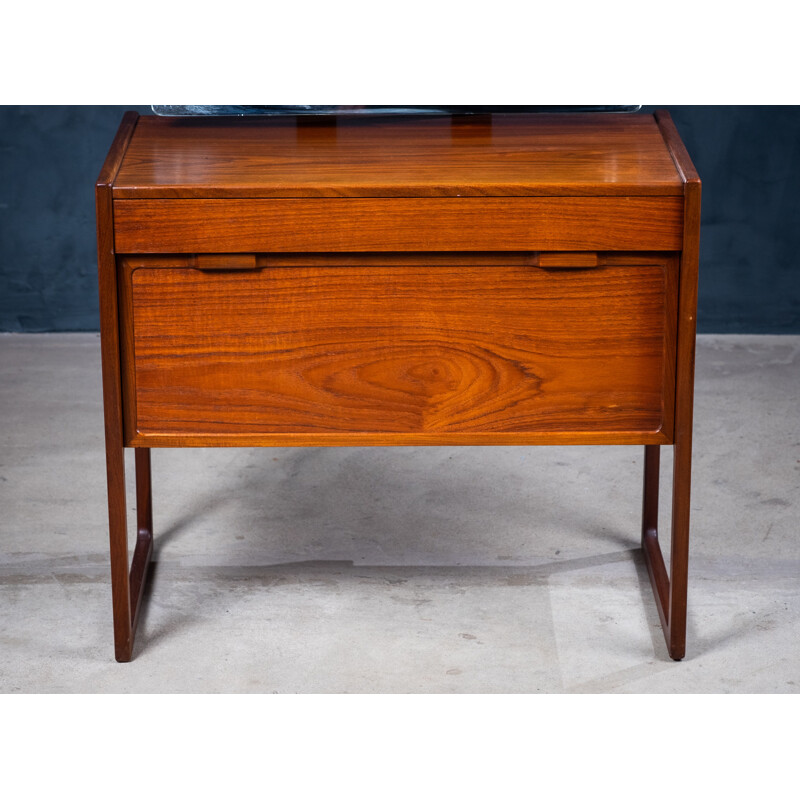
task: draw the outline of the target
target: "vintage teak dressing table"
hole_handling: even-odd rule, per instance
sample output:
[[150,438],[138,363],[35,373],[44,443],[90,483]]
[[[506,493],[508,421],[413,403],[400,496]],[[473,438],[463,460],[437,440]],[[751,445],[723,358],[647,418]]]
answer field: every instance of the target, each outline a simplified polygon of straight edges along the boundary
[[[119,662],[131,659],[138,614],[153,546],[150,451],[157,447],[230,446],[639,444],[645,448],[642,544],[670,656],[680,660],[685,654],[693,386],[701,182],[668,114],[559,114],[392,118],[165,118],[126,113],[96,185],[100,299],[115,653]],[[657,536],[660,446],[674,446],[671,559],[668,573]],[[138,537],[129,561],[123,448],[135,448]]]

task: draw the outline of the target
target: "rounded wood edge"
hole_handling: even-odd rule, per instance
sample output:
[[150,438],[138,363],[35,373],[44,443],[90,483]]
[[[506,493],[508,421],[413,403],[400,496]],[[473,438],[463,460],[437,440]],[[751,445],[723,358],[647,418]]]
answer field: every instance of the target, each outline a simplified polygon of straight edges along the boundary
[[668,111],[661,109],[655,112],[654,116],[664,141],[682,180],[684,184],[691,183],[700,184],[700,179],[689,154]]
[[117,132],[102,167],[96,182],[97,189],[111,186],[119,170],[126,151],[140,118],[138,112],[130,110],[124,114]]

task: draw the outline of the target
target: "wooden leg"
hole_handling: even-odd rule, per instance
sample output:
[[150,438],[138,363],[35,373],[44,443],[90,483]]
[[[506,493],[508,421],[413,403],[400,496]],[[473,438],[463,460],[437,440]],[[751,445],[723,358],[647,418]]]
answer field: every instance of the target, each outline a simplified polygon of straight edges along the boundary
[[676,660],[682,659],[685,654],[687,610],[689,537],[691,465],[691,440],[683,440],[678,436],[674,448],[671,561],[669,639],[668,644],[671,657]]
[[151,454],[149,448],[135,448],[137,511],[137,541],[134,551],[130,574],[131,610],[131,624],[132,634],[135,635],[145,582],[150,564],[153,550],[152,493],[151,470]]
[[116,661],[126,662],[131,660],[134,640],[144,586],[153,550],[152,517],[152,492],[149,448],[136,448],[135,453],[137,507],[137,540],[129,570],[127,532],[127,509],[125,483],[124,450],[120,448],[109,448],[107,454],[109,518],[112,594]]
[[656,445],[645,446],[645,455],[642,530],[642,543],[645,559],[670,657],[675,660],[681,660],[685,654],[688,574],[689,506],[691,458],[690,445],[677,439],[674,448],[673,492],[672,505],[672,534],[670,572],[668,576],[658,537],[658,511],[660,456],[660,447]]
[[115,651],[116,660],[122,662],[131,660],[132,640],[128,562],[127,522],[124,452],[122,447],[107,446],[107,468],[111,574]]

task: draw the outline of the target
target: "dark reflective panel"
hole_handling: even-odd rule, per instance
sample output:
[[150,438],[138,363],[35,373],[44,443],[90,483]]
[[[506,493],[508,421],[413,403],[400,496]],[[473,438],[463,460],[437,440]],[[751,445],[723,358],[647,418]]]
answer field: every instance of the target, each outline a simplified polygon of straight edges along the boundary
[[533,106],[529,105],[493,106],[466,105],[456,106],[430,106],[414,105],[410,106],[294,105],[246,105],[152,105],[155,114],[163,116],[219,116],[289,115],[387,115],[402,114],[441,115],[506,113],[557,112],[634,112],[640,109],[642,105],[570,106]]

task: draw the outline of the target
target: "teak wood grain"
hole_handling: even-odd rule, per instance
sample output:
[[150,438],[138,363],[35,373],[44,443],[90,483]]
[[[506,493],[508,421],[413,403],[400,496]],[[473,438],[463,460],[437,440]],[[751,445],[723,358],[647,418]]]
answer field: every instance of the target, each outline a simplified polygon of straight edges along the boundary
[[[681,659],[685,653],[686,642],[692,443],[694,383],[701,198],[701,181],[669,114],[660,110],[655,117],[683,183],[685,200],[679,288],[674,458],[673,463],[672,532],[668,607],[659,602],[659,611],[672,658]],[[652,549],[645,545],[644,550],[651,576],[658,574],[657,561],[651,557]]]
[[116,257],[114,249],[114,232],[112,187],[137,123],[138,114],[127,111],[101,170],[95,188],[97,224],[99,299],[107,480],[109,530],[115,655],[118,661],[130,661],[138,614],[138,598],[142,595],[136,583],[143,584],[147,572],[145,559],[139,558],[135,580],[131,582],[128,552],[125,469],[121,351]]
[[452,434],[513,434],[641,432],[671,437],[674,323],[670,302],[678,276],[673,262],[546,269],[527,266],[429,266],[270,267],[254,272],[211,273],[185,268],[147,268],[148,259],[128,259],[125,273],[132,381],[136,407],[130,421],[137,434],[207,435],[308,434],[437,434],[444,445]]
[[395,197],[468,196],[682,195],[682,185],[655,121],[649,115],[494,115],[479,119],[418,118],[326,119],[310,123],[304,119],[178,119],[142,117],[115,185],[115,198]]
[[[177,120],[126,115],[97,183],[98,250],[115,647],[117,660],[128,661],[153,546],[150,448],[176,446],[269,446],[501,444],[645,444],[642,546],[670,657],[683,658],[686,638],[694,362],[701,183],[669,114],[646,115],[497,115],[470,119],[294,120]],[[674,445],[671,552],[668,567],[658,540],[659,446]],[[136,447],[138,534],[132,565],[128,553],[123,450],[124,446]]]
[[465,198],[232,199],[124,200],[115,201],[116,248],[118,253],[276,252],[311,251],[386,251],[409,250],[447,251],[562,250],[679,250],[682,240],[683,202],[681,197]]

